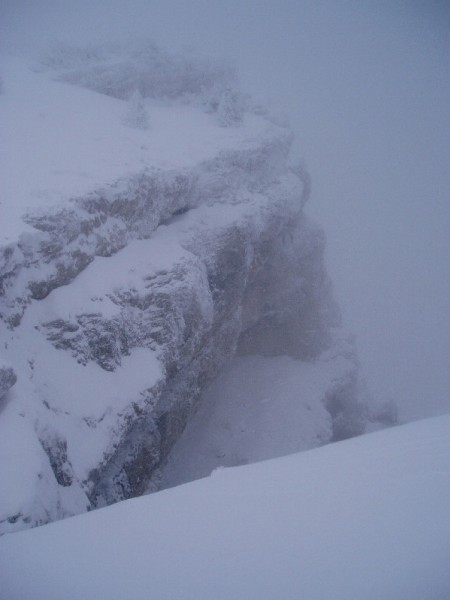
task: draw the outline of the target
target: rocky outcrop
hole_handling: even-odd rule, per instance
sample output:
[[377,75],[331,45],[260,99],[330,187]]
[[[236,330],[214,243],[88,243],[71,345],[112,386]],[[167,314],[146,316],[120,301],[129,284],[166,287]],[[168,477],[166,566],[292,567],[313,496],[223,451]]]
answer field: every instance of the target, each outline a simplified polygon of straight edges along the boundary
[[0,400],[17,381],[17,376],[14,370],[11,366],[0,359]]
[[[19,376],[14,397],[0,416],[0,441],[12,423],[22,432],[16,442],[21,445],[20,460],[29,465],[24,485],[19,469],[12,476],[23,482],[9,488],[19,490],[0,510],[1,531],[17,530],[141,494],[155,487],[157,474],[193,412],[201,395],[227,360],[237,354],[287,355],[310,361],[334,346],[334,329],[339,327],[339,315],[323,263],[324,236],[305,216],[302,210],[311,186],[303,167],[292,168],[289,162],[291,133],[266,122],[252,136],[235,135],[234,147],[217,151],[213,143],[210,157],[186,168],[146,168],[85,195],[25,216],[29,232],[0,250],[0,325],[6,356]],[[355,368],[352,375],[329,390],[324,402],[332,419],[334,440],[361,432],[364,428]],[[0,394],[15,382],[12,370],[0,368]]]

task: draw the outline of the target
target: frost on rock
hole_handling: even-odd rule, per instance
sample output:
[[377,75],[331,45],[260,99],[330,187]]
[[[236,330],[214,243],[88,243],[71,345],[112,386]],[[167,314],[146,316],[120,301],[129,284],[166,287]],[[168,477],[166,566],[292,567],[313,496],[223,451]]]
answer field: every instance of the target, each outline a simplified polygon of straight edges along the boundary
[[185,52],[183,54],[171,53],[162,49],[149,40],[142,40],[121,44],[94,45],[81,47],[60,43],[55,45],[42,57],[40,67],[52,71],[59,80],[82,86],[121,99],[128,99],[136,89],[145,98],[188,101],[192,99],[207,98],[213,90],[222,89],[235,85],[236,79],[234,71],[223,61],[203,59]]
[[9,389],[15,384],[17,380],[17,376],[14,370],[11,366],[0,359],[0,399],[4,396]]
[[[241,123],[239,127],[220,127],[216,117],[194,103],[181,113],[179,104],[163,108],[169,135],[172,117],[185,124],[187,114],[194,123],[189,136],[179,140],[184,150],[179,158],[178,138],[170,139],[165,161],[158,162],[163,132],[153,141],[157,120],[148,131],[127,130],[127,136],[137,136],[128,170],[103,184],[60,201],[43,203],[23,215],[23,233],[0,248],[0,330],[5,346],[4,355],[18,373],[13,402],[7,403],[0,415],[0,477],[2,481],[0,532],[29,527],[141,494],[158,487],[161,471],[175,444],[198,407],[202,395],[229,359],[257,355],[313,364],[315,382],[323,368],[330,372],[329,384],[318,388],[312,414],[303,421],[311,424],[311,431],[293,431],[290,448],[311,446],[361,433],[365,426],[355,353],[340,338],[340,318],[323,261],[324,235],[302,212],[311,187],[305,167],[290,166],[291,133],[259,116],[243,113],[238,97],[226,92],[214,110],[222,114],[225,125]],[[229,72],[225,68],[169,56],[149,45],[131,49],[119,61],[116,49],[61,50],[50,65],[61,79],[125,100],[136,89],[146,98],[212,97],[218,90],[229,89]],[[17,378],[10,367],[0,365],[2,395]],[[116,118],[122,107],[107,99],[106,109]],[[80,102],[97,102],[99,95],[84,91]],[[201,135],[202,145],[191,157],[190,147]],[[56,176],[51,167],[47,174],[49,187]],[[45,93],[60,91],[55,82]]]

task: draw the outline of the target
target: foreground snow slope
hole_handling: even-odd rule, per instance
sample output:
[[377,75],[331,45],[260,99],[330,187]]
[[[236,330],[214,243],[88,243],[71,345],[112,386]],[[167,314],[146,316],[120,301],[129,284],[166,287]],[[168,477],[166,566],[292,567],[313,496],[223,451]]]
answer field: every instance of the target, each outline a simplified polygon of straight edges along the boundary
[[217,470],[209,478],[25,532],[6,535],[0,539],[0,566],[3,600],[58,600],[189,599],[228,600],[232,599],[383,600],[447,600],[450,596],[450,461],[450,415],[378,432],[302,453],[249,466]]

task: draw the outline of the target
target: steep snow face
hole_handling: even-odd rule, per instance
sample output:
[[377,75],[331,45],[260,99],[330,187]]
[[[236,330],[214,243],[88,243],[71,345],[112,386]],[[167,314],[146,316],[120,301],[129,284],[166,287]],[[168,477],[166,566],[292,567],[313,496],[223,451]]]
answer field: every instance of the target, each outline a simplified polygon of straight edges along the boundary
[[400,600],[444,600],[450,596],[450,525],[448,510],[450,494],[450,415],[379,432],[283,458],[241,467],[216,470],[211,477],[30,531],[0,538],[0,570],[2,574],[2,594],[9,600],[61,600],[147,598],[190,600],[194,598],[260,600],[297,599],[320,600]]
[[[7,242],[0,249],[0,303],[2,354],[16,374],[4,367],[0,420],[1,532],[13,531],[142,494],[158,485],[159,472],[206,389],[228,359],[238,354],[289,355],[299,362],[326,356],[335,366],[323,365],[324,381],[312,399],[316,416],[307,437],[298,429],[299,442],[276,448],[276,455],[360,433],[364,428],[354,353],[337,344],[339,318],[323,263],[323,235],[301,212],[310,188],[305,171],[289,167],[290,132],[248,112],[222,126],[224,106],[206,109],[202,103],[142,99],[150,118],[147,130],[124,126],[125,101],[49,79],[49,74],[30,73],[19,63],[5,59],[4,90],[0,103],[9,123],[4,137],[13,150],[6,167],[8,193],[2,201],[2,236]],[[319,380],[320,364],[309,368],[298,363],[299,372]],[[264,457],[256,447],[248,455],[249,461]],[[20,166],[13,152],[25,148]]]

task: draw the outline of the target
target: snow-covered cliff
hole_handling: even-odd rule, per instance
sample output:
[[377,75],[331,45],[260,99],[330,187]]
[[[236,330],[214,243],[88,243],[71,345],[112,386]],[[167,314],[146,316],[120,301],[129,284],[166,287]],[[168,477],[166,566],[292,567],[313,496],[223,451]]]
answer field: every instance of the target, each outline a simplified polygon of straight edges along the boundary
[[[200,398],[228,360],[236,355],[290,356],[298,365],[311,364],[322,384],[314,400],[318,406],[307,437],[299,427],[299,448],[355,435],[364,430],[364,415],[359,399],[358,367],[352,347],[339,330],[339,317],[323,262],[324,235],[302,212],[311,187],[306,170],[290,163],[291,132],[262,117],[233,87],[228,69],[165,56],[151,45],[117,54],[117,49],[81,51],[63,49],[46,62],[48,71],[32,72],[16,59],[2,59],[3,90],[0,105],[6,123],[2,180],[5,184],[1,202],[0,295],[1,334],[0,399],[0,532],[22,529],[144,493],[158,485],[161,469],[196,408]],[[292,452],[292,443],[276,453]],[[138,117],[129,124],[130,109]],[[132,95],[132,106],[123,101]]]

